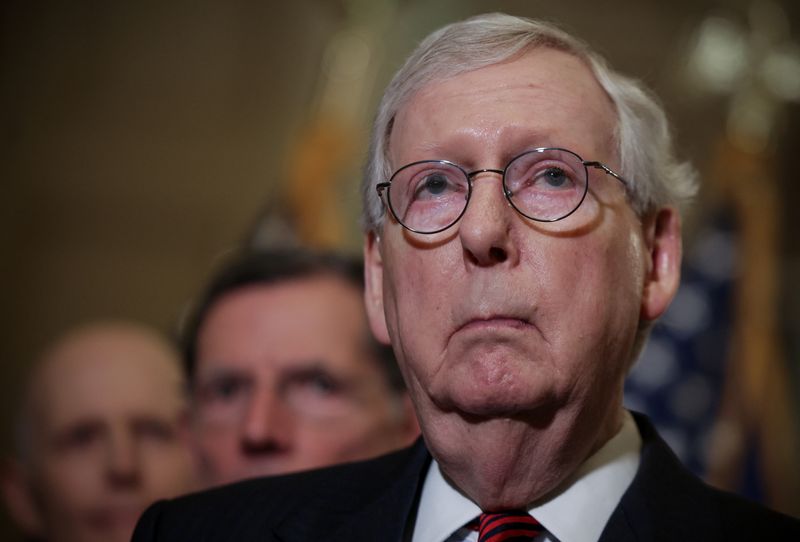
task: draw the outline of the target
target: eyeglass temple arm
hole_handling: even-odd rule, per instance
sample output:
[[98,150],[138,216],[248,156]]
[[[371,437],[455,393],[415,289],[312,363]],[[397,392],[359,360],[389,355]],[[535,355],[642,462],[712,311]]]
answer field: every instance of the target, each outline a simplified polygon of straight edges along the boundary
[[610,175],[622,183],[626,188],[630,187],[628,181],[604,164],[600,162],[596,161],[583,161],[584,166],[603,170],[606,173]]

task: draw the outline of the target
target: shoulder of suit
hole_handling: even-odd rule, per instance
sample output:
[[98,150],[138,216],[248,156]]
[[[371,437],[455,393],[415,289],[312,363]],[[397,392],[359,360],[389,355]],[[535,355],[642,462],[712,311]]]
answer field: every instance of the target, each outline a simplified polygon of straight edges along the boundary
[[721,522],[725,527],[728,540],[800,540],[800,519],[795,518],[765,507],[735,494],[711,488],[719,505]]
[[711,540],[724,533],[724,540],[800,540],[800,520],[776,512],[734,494],[711,487],[686,469],[657,433],[651,423],[642,415],[634,414],[643,442],[639,472],[623,498],[621,505],[611,522],[615,529],[625,523],[639,534],[639,539],[651,539],[650,534],[657,532],[665,535],[665,539],[686,540]]
[[[248,528],[260,531],[264,528],[280,523],[289,511],[311,502],[335,502],[340,494],[354,495],[360,500],[369,501],[404,469],[413,456],[420,453],[420,442],[412,447],[368,460],[280,476],[256,478],[198,492],[157,503],[150,508],[144,518],[162,535],[174,531],[182,533],[181,541],[187,533],[195,532],[206,537],[217,528],[224,530],[227,538],[231,535],[231,529]],[[351,497],[349,501],[353,507],[359,505]]]

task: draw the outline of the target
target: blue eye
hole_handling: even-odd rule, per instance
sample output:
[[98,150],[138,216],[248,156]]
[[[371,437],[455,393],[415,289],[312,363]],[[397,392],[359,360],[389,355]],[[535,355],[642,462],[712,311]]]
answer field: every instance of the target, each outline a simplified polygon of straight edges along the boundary
[[440,195],[447,189],[448,183],[447,178],[440,174],[434,174],[429,176],[425,179],[421,188],[433,195]]
[[564,171],[560,168],[548,168],[544,174],[544,179],[549,186],[557,188],[564,186],[568,182],[568,178]]
[[451,197],[468,190],[466,179],[462,181],[460,172],[447,170],[439,167],[416,172],[410,171],[412,175],[407,181],[410,189],[411,199],[416,202],[423,201],[433,201],[440,202]]

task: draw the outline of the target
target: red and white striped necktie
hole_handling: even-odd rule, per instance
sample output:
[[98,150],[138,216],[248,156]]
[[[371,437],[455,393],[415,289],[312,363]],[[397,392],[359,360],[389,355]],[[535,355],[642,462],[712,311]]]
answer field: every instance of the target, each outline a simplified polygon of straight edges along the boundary
[[541,524],[526,512],[519,511],[500,513],[482,513],[477,520],[477,525],[473,525],[479,533],[479,542],[530,542],[543,531]]

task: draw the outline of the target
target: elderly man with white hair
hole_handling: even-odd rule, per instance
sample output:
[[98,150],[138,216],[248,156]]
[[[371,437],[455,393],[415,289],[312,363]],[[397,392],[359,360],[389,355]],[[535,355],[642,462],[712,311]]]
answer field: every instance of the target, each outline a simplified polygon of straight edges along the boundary
[[623,382],[654,321],[666,310],[678,287],[681,256],[680,210],[697,189],[692,169],[676,160],[663,112],[640,84],[615,72],[584,43],[548,24],[494,13],[446,26],[424,40],[391,81],[378,110],[364,183],[365,215],[366,304],[374,334],[393,345],[424,435],[411,449],[375,460],[288,478],[265,479],[152,507],[140,522],[135,540],[384,540],[426,542],[526,540],[572,542],[628,540],[800,540],[799,522],[708,487],[684,469],[645,417],[623,409]]

